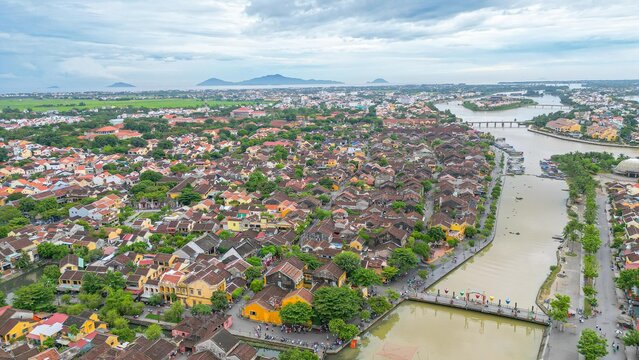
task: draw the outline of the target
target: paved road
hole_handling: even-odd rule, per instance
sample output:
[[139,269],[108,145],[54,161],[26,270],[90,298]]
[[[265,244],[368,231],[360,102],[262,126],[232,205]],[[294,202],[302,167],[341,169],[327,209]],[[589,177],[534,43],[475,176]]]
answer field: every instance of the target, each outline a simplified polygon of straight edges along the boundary
[[[553,329],[546,358],[552,360],[568,360],[578,359],[577,344],[581,331],[586,328],[595,329],[597,325],[602,328],[601,332],[607,338],[609,354],[602,359],[625,359],[623,344],[615,338],[616,322],[617,316],[621,314],[617,300],[614,279],[614,273],[612,269],[611,237],[610,228],[607,215],[607,195],[598,191],[597,197],[598,209],[598,227],[601,233],[602,245],[596,255],[600,265],[599,274],[595,284],[597,292],[598,308],[601,314],[586,320],[583,324],[574,319],[569,322],[569,326],[574,326],[577,331],[567,331],[563,332]],[[611,346],[613,342],[621,344],[620,352],[613,353]]]

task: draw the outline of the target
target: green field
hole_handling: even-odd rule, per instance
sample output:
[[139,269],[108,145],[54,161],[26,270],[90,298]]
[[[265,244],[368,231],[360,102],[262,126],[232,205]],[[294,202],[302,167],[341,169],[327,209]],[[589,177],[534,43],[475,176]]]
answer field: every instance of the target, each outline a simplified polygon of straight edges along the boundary
[[[32,109],[33,111],[42,112],[50,110],[67,111],[74,109],[80,110],[98,108],[105,108],[144,107],[153,109],[158,108],[196,108],[201,106],[205,103],[202,99],[182,98],[142,99],[114,100],[82,99],[60,99],[14,98],[9,99],[0,99],[0,109],[10,108],[19,110]],[[210,107],[223,106],[231,106],[246,105],[254,103],[249,101],[231,101],[207,100],[206,102]]]

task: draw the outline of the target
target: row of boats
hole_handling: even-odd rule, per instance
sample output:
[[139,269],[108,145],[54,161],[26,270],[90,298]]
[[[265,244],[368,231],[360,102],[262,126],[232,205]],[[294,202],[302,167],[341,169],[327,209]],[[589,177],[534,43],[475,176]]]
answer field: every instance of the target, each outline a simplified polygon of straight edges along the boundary
[[558,164],[554,162],[549,159],[544,159],[539,161],[542,173],[539,177],[561,180],[565,179],[565,176],[562,171],[558,169]]
[[525,173],[525,166],[523,165],[524,159],[523,152],[517,150],[511,145],[505,142],[505,138],[498,138],[495,142],[495,146],[503,151],[508,154],[507,165],[507,174],[512,175],[521,175]]

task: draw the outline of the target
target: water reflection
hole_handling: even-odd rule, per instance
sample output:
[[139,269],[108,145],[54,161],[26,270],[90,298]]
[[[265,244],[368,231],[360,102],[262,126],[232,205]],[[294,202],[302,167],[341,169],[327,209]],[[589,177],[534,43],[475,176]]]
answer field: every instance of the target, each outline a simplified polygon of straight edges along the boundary
[[399,306],[393,314],[393,320],[389,321],[383,320],[368,334],[362,340],[361,347],[357,349],[348,349],[330,359],[356,359],[461,359],[479,355],[483,358],[500,359],[534,359],[543,333],[543,327],[512,320],[506,320],[492,316],[439,306],[408,302]]

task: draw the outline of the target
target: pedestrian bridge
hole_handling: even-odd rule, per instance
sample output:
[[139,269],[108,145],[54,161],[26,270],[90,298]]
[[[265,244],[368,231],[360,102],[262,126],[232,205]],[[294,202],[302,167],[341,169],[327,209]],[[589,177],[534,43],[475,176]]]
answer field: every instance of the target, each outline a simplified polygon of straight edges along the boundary
[[[455,308],[471,311],[479,312],[496,316],[524,321],[541,325],[550,325],[550,318],[546,314],[533,306],[529,309],[518,308],[517,303],[512,306],[508,304],[502,304],[501,300],[496,301],[488,300],[484,295],[476,296],[469,296],[469,293],[465,296],[443,294],[438,291],[435,293],[409,293],[406,299],[425,303],[434,304]],[[470,293],[477,295],[479,293]]]
[[520,122],[515,120],[513,121],[465,121],[465,123],[473,126],[482,127],[511,127],[509,128],[516,127],[527,127],[528,123],[524,122]]

